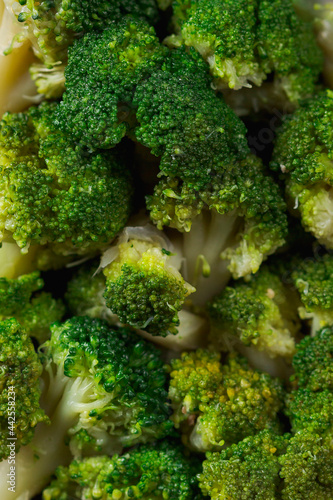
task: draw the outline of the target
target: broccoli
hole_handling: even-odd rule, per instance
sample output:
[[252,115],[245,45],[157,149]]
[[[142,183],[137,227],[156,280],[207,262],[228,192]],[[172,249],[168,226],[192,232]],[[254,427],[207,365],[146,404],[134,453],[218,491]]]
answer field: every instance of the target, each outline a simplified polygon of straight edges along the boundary
[[199,460],[187,458],[184,454],[181,446],[174,442],[161,441],[157,443],[140,446],[131,450],[122,456],[116,455],[110,458],[105,456],[87,458],[80,461],[73,461],[68,468],[60,467],[56,470],[56,478],[43,493],[43,500],[70,500],[74,495],[76,499],[96,498],[115,498],[119,499],[132,498],[156,500],[193,500],[198,488],[197,481],[195,476],[199,469]]
[[279,461],[281,465],[280,475],[283,480],[283,487],[281,495],[282,500],[303,500],[306,498],[310,500],[331,500],[333,491],[333,451],[331,439],[324,438],[310,431],[301,431],[291,438],[287,448],[286,453],[279,457]]
[[[30,445],[22,448],[16,457],[16,470],[17,474],[16,495],[24,494],[29,498],[41,491],[47,484],[55,468],[59,465],[66,465],[70,460],[70,450],[76,459],[86,455],[113,454],[137,443],[143,443],[161,438],[173,433],[173,425],[169,417],[166,388],[166,375],[159,351],[149,343],[137,337],[135,333],[125,328],[111,327],[101,320],[84,317],[74,317],[62,324],[56,323],[51,328],[51,339],[41,347],[44,368],[41,404],[51,421],[51,426],[42,425],[38,428]],[[2,472],[6,465],[2,463],[0,469],[0,483],[5,480]],[[4,492],[8,490],[4,487],[0,490]]]
[[[136,117],[139,123],[134,132],[136,139],[150,149],[154,155],[161,155],[160,168],[162,178],[155,188],[154,194],[148,197],[147,205],[153,222],[161,229],[165,226],[173,227],[184,233],[185,256],[188,262],[189,281],[197,287],[199,300],[199,285],[195,281],[200,273],[215,276],[215,281],[205,283],[205,287],[212,290],[213,295],[223,287],[229,277],[223,264],[219,265],[221,252],[224,258],[231,261],[229,268],[236,278],[257,271],[263,259],[282,245],[286,234],[286,220],[284,203],[276,185],[265,173],[260,160],[249,153],[245,135],[245,127],[233,112],[211,89],[209,77],[204,64],[192,50],[188,53],[182,48],[171,52],[165,58],[162,68],[154,72],[151,77],[138,84],[134,97],[134,103],[137,107]],[[200,300],[205,303],[206,296]]]
[[38,92],[43,94],[48,98],[56,98],[61,96],[65,89],[64,71],[67,63],[68,49],[77,38],[88,32],[100,32],[111,25],[120,22],[125,14],[131,14],[155,24],[158,20],[158,10],[155,0],[110,0],[101,2],[97,0],[90,1],[74,0],[43,0],[39,2],[32,0],[19,1],[13,0],[5,0],[6,7],[14,18],[18,20],[21,26],[21,33],[15,36],[30,41],[35,54],[40,61],[31,65],[30,69],[32,78],[36,83]]
[[29,251],[23,254],[18,246],[14,241],[10,241],[2,242],[0,248],[0,276],[10,279],[14,279],[17,278],[23,274],[27,274],[36,270],[37,262],[37,246],[29,248]]
[[329,325],[333,325],[333,316],[332,312],[333,304],[333,295],[331,291],[332,286],[333,268],[333,259],[330,254],[326,254],[315,258],[300,259],[294,262],[293,270],[291,274],[291,278],[293,283],[300,295],[302,304],[299,308],[299,314],[302,319],[307,319],[311,320],[311,330],[313,336],[318,330],[324,326]]
[[[106,278],[103,273],[97,272],[99,265],[97,261],[93,261],[80,267],[69,282],[65,297],[70,311],[73,315],[78,316],[86,315],[90,317],[102,318],[112,324],[119,324],[119,318],[107,307],[104,296],[106,285]],[[182,308],[178,313],[179,324],[177,328],[178,333],[162,336],[162,328],[157,335],[152,335],[142,330],[137,330],[137,333],[148,340],[168,349],[175,351],[181,351],[185,349],[195,349],[204,346],[207,335],[208,326],[204,317],[192,313]]]
[[166,48],[161,46],[153,28],[145,22],[126,15],[120,22],[112,24],[101,33],[92,32],[87,34],[76,42],[69,50],[69,60],[65,71],[66,83],[66,91],[56,113],[55,120],[56,125],[75,141],[90,148],[110,148],[116,145],[135,124],[135,114],[132,103],[133,95],[136,85],[150,74],[163,58]]
[[168,45],[177,46],[183,44],[188,47],[194,47],[209,65],[211,73],[214,78],[214,86],[220,89],[230,88],[237,90],[243,87],[260,86],[269,77],[273,82],[265,85],[273,88],[274,92],[282,91],[287,101],[296,102],[301,98],[312,95],[323,64],[322,54],[317,46],[311,23],[298,19],[294,9],[291,0],[230,0],[222,2],[211,0],[173,0],[173,22],[175,33],[165,40]]
[[203,471],[199,477],[199,484],[202,491],[214,500],[275,500],[280,498],[279,494],[281,482],[279,475],[280,468],[279,457],[285,452],[288,441],[288,436],[279,436],[265,430],[253,436],[248,437],[238,443],[231,446],[220,452],[207,452],[207,459],[203,463]]
[[302,106],[293,114],[286,118],[281,128],[278,132],[271,165],[272,169],[282,172],[282,176],[286,183],[286,192],[292,215],[300,216],[303,227],[317,238],[319,242],[329,249],[333,248],[332,211],[332,204],[331,193],[333,182],[331,173],[332,151],[331,131],[330,126],[333,119],[333,92],[328,90],[319,93],[314,97],[303,102]]
[[283,407],[284,392],[280,381],[250,368],[245,358],[230,354],[228,361],[222,365],[218,353],[202,350],[191,353],[183,353],[180,359],[171,360],[171,377],[169,395],[174,412],[172,418],[176,427],[181,429],[184,443],[194,449],[202,451],[221,448],[225,443],[229,444],[235,443],[264,429],[279,433],[280,425],[276,415]]
[[33,272],[33,273],[21,276],[16,279],[8,279],[0,276],[0,321],[9,318],[15,318],[21,325],[26,333],[37,339],[39,343],[43,343],[48,339],[50,325],[56,321],[60,321],[65,312],[65,308],[61,299],[55,300],[50,293],[41,292],[37,296],[35,293],[43,288],[44,284],[39,272]]
[[103,272],[106,277],[106,287],[104,295],[106,304],[113,313],[117,314],[121,322],[146,331],[154,335],[165,336],[170,333],[176,334],[179,323],[178,314],[182,307],[186,297],[196,290],[186,282],[178,271],[182,258],[172,254],[173,249],[168,240],[162,238],[155,229],[147,226],[142,228],[134,228],[131,234],[128,230],[120,237],[112,255],[110,263],[104,267]]
[[[23,446],[31,442],[33,438],[37,424],[41,422],[48,422],[48,418],[40,406],[39,401],[41,394],[39,379],[42,371],[42,367],[28,334],[14,318],[0,320],[0,428],[1,432],[0,443],[0,460],[4,461],[4,467],[10,469],[10,463],[6,461],[9,456],[13,457],[12,449],[16,452]],[[3,492],[7,491],[6,486]]]
[[208,312],[211,324],[211,338],[213,342],[219,349],[226,350],[230,346],[240,347],[244,345],[263,352],[272,358],[279,356],[290,362],[295,352],[295,337],[301,327],[297,314],[298,297],[282,282],[281,277],[268,266],[264,265],[247,283],[242,280],[233,283],[222,291],[208,306]]
[[13,238],[23,251],[28,251],[29,245],[48,245],[56,254],[73,256],[96,252],[107,245],[124,226],[131,210],[132,184],[126,158],[120,150],[107,155],[99,152],[90,153],[71,143],[66,136],[52,128],[52,116],[57,105],[46,103],[37,108],[30,108],[26,113],[6,114],[0,124],[1,207],[0,222],[0,240]]

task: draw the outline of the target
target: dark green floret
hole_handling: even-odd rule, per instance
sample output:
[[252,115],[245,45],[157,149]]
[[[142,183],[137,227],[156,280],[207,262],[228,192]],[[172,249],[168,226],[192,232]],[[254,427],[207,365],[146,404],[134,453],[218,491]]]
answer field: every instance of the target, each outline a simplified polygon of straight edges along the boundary
[[180,427],[184,442],[192,448],[203,451],[214,449],[219,450],[225,443],[229,445],[237,442],[262,430],[267,429],[279,433],[279,423],[276,415],[283,407],[284,392],[280,381],[249,367],[247,360],[239,356],[230,355],[225,364],[221,364],[218,355],[207,351],[199,350],[191,353],[183,353],[181,359],[176,359],[171,362],[171,377],[169,394],[174,412],[172,418],[176,427]]
[[288,436],[279,436],[267,431],[262,431],[254,436],[249,437],[219,452],[207,453],[207,459],[203,463],[203,471],[198,478],[201,490],[213,500],[275,500],[281,498],[279,494],[281,482],[279,475],[280,468],[279,457],[284,453],[287,446]]
[[[0,436],[0,460],[4,460],[11,454],[8,445],[14,443],[16,453],[22,445],[26,445],[32,440],[37,424],[41,422],[49,422],[39,403],[41,392],[39,379],[42,372],[42,367],[28,334],[15,319],[8,319],[0,322]],[[12,437],[17,439],[8,441]]]
[[122,500],[130,498],[136,499],[163,500],[194,500],[195,495],[198,491],[197,481],[195,476],[199,469],[197,459],[185,457],[181,446],[173,442],[163,441],[155,444],[142,445],[121,456],[115,455],[110,458],[105,456],[89,458],[79,461],[72,462],[68,468],[62,467],[57,469],[56,478],[43,493],[43,500],[69,500],[74,496],[79,500],[86,498],[95,498],[98,491],[99,498],[112,498]]
[[52,117],[57,104],[45,104],[24,113],[14,114],[6,114],[0,124],[0,140],[1,200],[2,208],[0,220],[1,239],[12,237],[21,248],[27,249],[30,244],[51,245],[55,252],[62,255],[72,255],[93,252],[108,244],[124,226],[131,211],[132,181],[128,170],[126,157],[117,151],[107,155],[99,152],[89,153],[70,142],[69,138],[52,127]]
[[300,324],[297,314],[298,300],[294,295],[284,284],[279,275],[265,265],[247,282],[241,280],[233,282],[231,286],[227,286],[220,295],[216,296],[208,306],[208,312],[211,324],[211,338],[216,345],[224,350],[233,342],[234,338],[238,338],[242,344],[264,352],[271,357],[280,356],[290,361],[295,352],[295,336],[300,328]]
[[286,453],[278,459],[282,467],[280,475],[283,480],[283,487],[281,495],[282,500],[304,500],[305,498],[311,500],[329,500],[332,498],[333,484],[333,451],[331,438],[327,439],[321,437],[315,433],[310,431],[301,431],[291,438]]
[[282,172],[286,183],[286,191],[290,206],[291,213],[301,218],[302,226],[310,232],[324,245],[329,249],[333,247],[332,196],[331,196],[333,181],[331,164],[333,156],[332,141],[333,101],[333,92],[328,90],[320,93],[311,99],[306,100],[294,114],[286,118],[277,136],[271,165],[272,169]]
[[323,58],[320,50],[316,43],[311,23],[298,19],[291,0],[229,0],[222,2],[211,0],[174,0],[173,5],[174,14],[173,19],[175,34],[166,39],[166,43],[171,46],[178,46],[182,44],[188,47],[194,47],[209,65],[216,87],[223,89],[228,87],[236,90],[243,87],[260,86],[269,76],[274,82],[263,85],[272,87],[272,97],[282,91],[286,100],[296,102],[301,98],[312,95],[323,64]]
[[114,23],[101,33],[89,33],[75,43],[69,51],[69,61],[65,72],[66,80],[66,91],[57,113],[57,125],[74,140],[91,148],[107,148],[114,147],[135,124],[135,115],[132,104],[135,87],[142,79],[147,78],[156,67],[160,64],[166,49],[161,46],[153,28],[145,22],[127,15],[119,23]]
[[42,290],[44,283],[40,276],[39,271],[34,273],[23,275],[16,279],[7,279],[0,276],[0,316],[1,320],[12,317],[16,319],[22,326],[25,332],[37,339],[41,343],[49,338],[50,332],[50,325],[56,321],[60,321],[65,312],[65,307],[62,301],[54,299],[50,293],[43,292],[36,294],[35,292]]

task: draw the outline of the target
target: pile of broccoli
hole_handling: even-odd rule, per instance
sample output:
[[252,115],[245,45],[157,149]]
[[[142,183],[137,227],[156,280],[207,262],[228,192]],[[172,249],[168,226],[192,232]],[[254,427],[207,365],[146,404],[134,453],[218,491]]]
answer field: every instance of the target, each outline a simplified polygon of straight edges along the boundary
[[0,0],[0,500],[331,500],[333,496],[333,118],[332,54],[333,12],[331,4],[300,0]]

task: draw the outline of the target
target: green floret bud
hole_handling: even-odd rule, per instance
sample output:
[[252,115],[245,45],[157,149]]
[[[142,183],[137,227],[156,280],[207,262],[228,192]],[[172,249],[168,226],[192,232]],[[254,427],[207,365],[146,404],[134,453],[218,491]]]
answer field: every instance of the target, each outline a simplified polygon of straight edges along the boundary
[[218,348],[225,350],[238,339],[244,345],[266,353],[271,357],[281,356],[290,362],[295,352],[295,336],[301,327],[297,314],[298,300],[282,281],[280,276],[271,271],[268,266],[262,266],[259,271],[246,282],[242,280],[234,282],[223,290],[208,306],[208,312],[211,324],[211,339]]
[[271,166],[275,170],[282,171],[286,184],[286,190],[290,205],[291,213],[296,216],[300,216],[303,227],[310,232],[324,245],[328,248],[333,248],[333,241],[332,202],[331,195],[333,179],[331,166],[333,155],[331,136],[331,125],[333,118],[333,93],[328,90],[304,102],[300,108],[292,115],[285,119],[283,126],[278,133]]
[[310,319],[312,324],[311,329],[313,336],[321,328],[327,325],[333,325],[333,288],[332,284],[333,272],[333,259],[331,255],[326,254],[322,257],[316,257],[316,259],[310,259],[301,260],[296,263],[291,276],[294,284],[300,294],[302,305],[299,309],[299,314],[302,319]]
[[26,333],[35,338],[41,343],[47,340],[50,334],[50,325],[56,321],[60,321],[65,312],[65,307],[62,301],[54,299],[50,293],[43,292],[35,294],[43,288],[44,284],[39,272],[33,272],[33,273],[21,276],[16,279],[12,279],[0,278],[0,316],[1,320],[12,317],[16,319],[21,325]]
[[84,317],[76,317],[62,324],[52,326],[51,340],[45,344],[43,349],[45,361],[51,368],[54,363],[58,371],[62,371],[67,380],[73,379],[73,384],[86,388],[79,397],[82,401],[75,410],[74,406],[71,411],[77,412],[69,432],[70,436],[74,436],[83,429],[99,443],[103,452],[115,446],[115,442],[125,447],[163,437],[171,431],[173,425],[168,419],[169,411],[166,399],[167,395],[165,390],[166,376],[160,354],[157,349],[128,329],[112,327],[101,320]]
[[142,445],[121,456],[115,455],[110,458],[105,456],[88,458],[81,461],[73,461],[68,468],[62,467],[57,469],[56,478],[43,493],[43,500],[69,500],[74,496],[79,499],[90,498],[106,498],[124,500],[130,498],[157,500],[193,500],[198,490],[197,481],[195,476],[199,469],[197,460],[185,457],[181,446],[173,442],[162,441],[158,443],[149,445]]
[[[245,358],[231,355],[226,364],[219,366],[217,358],[213,359],[208,371],[212,370],[214,376],[212,382],[203,377],[206,383],[201,383],[200,372],[205,361],[207,353],[201,350],[191,353],[184,353],[181,359],[172,361],[171,366],[171,377],[169,393],[174,413],[172,418],[176,427],[180,427],[184,442],[192,448],[201,451],[220,449],[225,444],[235,443],[264,429],[269,429],[275,432],[279,432],[279,424],[277,418],[277,414],[283,406],[284,392],[280,381],[250,368]],[[196,373],[192,376],[192,364]]]
[[332,361],[333,349],[333,326],[322,328],[314,337],[306,336],[297,346],[297,352],[293,359],[293,365],[295,372],[293,379],[299,387],[305,387],[313,391],[328,389],[332,390],[333,386],[333,365]]
[[175,266],[170,252],[162,248],[160,242],[152,242],[131,238],[117,246],[118,256],[107,266],[103,270],[106,280],[106,289],[104,295],[106,303],[112,312],[118,316],[121,322],[146,331],[151,334],[164,336],[170,333],[176,334],[179,323],[178,313],[182,309],[185,298],[196,290],[185,281]]
[[[46,103],[37,108],[30,108],[28,112],[15,115],[6,114],[0,124],[0,167],[1,171],[0,194],[1,213],[0,222],[0,233],[1,239],[12,237],[23,250],[27,252],[29,245],[51,245],[54,252],[61,255],[89,254],[106,246],[124,226],[131,211],[132,183],[125,158],[119,150],[107,155],[103,153],[88,153],[70,142],[66,136],[52,128],[52,117],[57,105]],[[21,145],[20,137],[25,137]]]
[[28,334],[14,318],[0,321],[0,427],[1,431],[0,448],[0,460],[5,460],[9,455],[11,450],[8,445],[14,443],[16,452],[23,446],[28,444],[33,438],[37,424],[41,422],[49,422],[39,403],[41,392],[39,380],[42,372],[42,367]]
[[75,43],[69,51],[69,61],[65,72],[66,82],[66,91],[57,113],[57,125],[74,140],[90,148],[110,148],[115,146],[133,126],[135,121],[135,115],[132,104],[135,87],[142,80],[148,77],[151,73],[161,62],[166,49],[161,46],[153,28],[143,21],[127,16],[118,23],[114,23],[101,33],[89,33]]
[[103,319],[111,323],[116,323],[117,319],[107,306],[105,300],[104,295],[106,284],[105,276],[101,272],[97,272],[99,265],[99,261],[93,261],[80,267],[76,273],[68,283],[67,289],[65,297],[69,310],[73,316],[88,316],[92,318],[98,318]]
[[290,440],[286,453],[278,458],[282,467],[280,475],[283,480],[283,486],[281,497],[284,500],[303,500],[306,498],[310,500],[329,500],[332,498],[333,484],[333,451],[331,439],[325,439],[310,431],[303,431],[298,433],[293,437]]
[[306,388],[299,388],[299,389],[289,394],[286,401],[287,405],[286,413],[290,420],[292,425],[292,431],[297,432],[300,430],[306,429],[321,435],[332,435],[333,423],[333,396],[331,391],[326,389],[316,392],[314,392]]
[[176,34],[167,38],[166,43],[171,46],[178,46],[182,44],[188,47],[194,47],[208,64],[217,88],[229,88],[237,90],[243,87],[260,86],[267,77],[273,75],[274,82],[270,85],[280,87],[288,99],[293,102],[312,94],[323,65],[323,58],[314,36],[312,24],[298,18],[290,0],[235,0],[231,0],[221,3],[210,0],[193,1],[175,0],[173,4],[174,12],[173,22]]
[[281,481],[279,474],[280,469],[279,458],[285,451],[288,441],[287,436],[279,436],[266,431],[262,431],[254,436],[249,437],[219,452],[207,453],[207,459],[203,463],[203,471],[199,477],[199,484],[203,493],[213,500],[275,500],[280,498],[279,494]]

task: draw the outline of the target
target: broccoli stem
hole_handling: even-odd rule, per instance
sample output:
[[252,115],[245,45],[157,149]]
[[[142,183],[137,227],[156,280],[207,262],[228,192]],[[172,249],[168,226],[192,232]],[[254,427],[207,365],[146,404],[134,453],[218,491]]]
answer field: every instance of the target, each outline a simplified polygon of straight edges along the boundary
[[208,211],[204,211],[194,219],[190,231],[185,233],[183,241],[184,255],[186,259],[186,264],[185,277],[197,290],[191,297],[194,304],[199,305],[203,305],[215,295],[223,289],[231,277],[231,274],[228,269],[228,262],[221,259],[221,253],[228,247],[232,246],[232,241],[239,227],[240,222],[240,218],[232,214],[224,215],[220,214],[214,210]]
[[34,262],[38,247],[31,247],[27,253],[23,254],[20,249],[15,242],[10,243],[8,242],[2,242],[2,245],[0,249],[0,276],[9,279],[15,279],[21,275],[30,273],[36,269],[35,262]]

